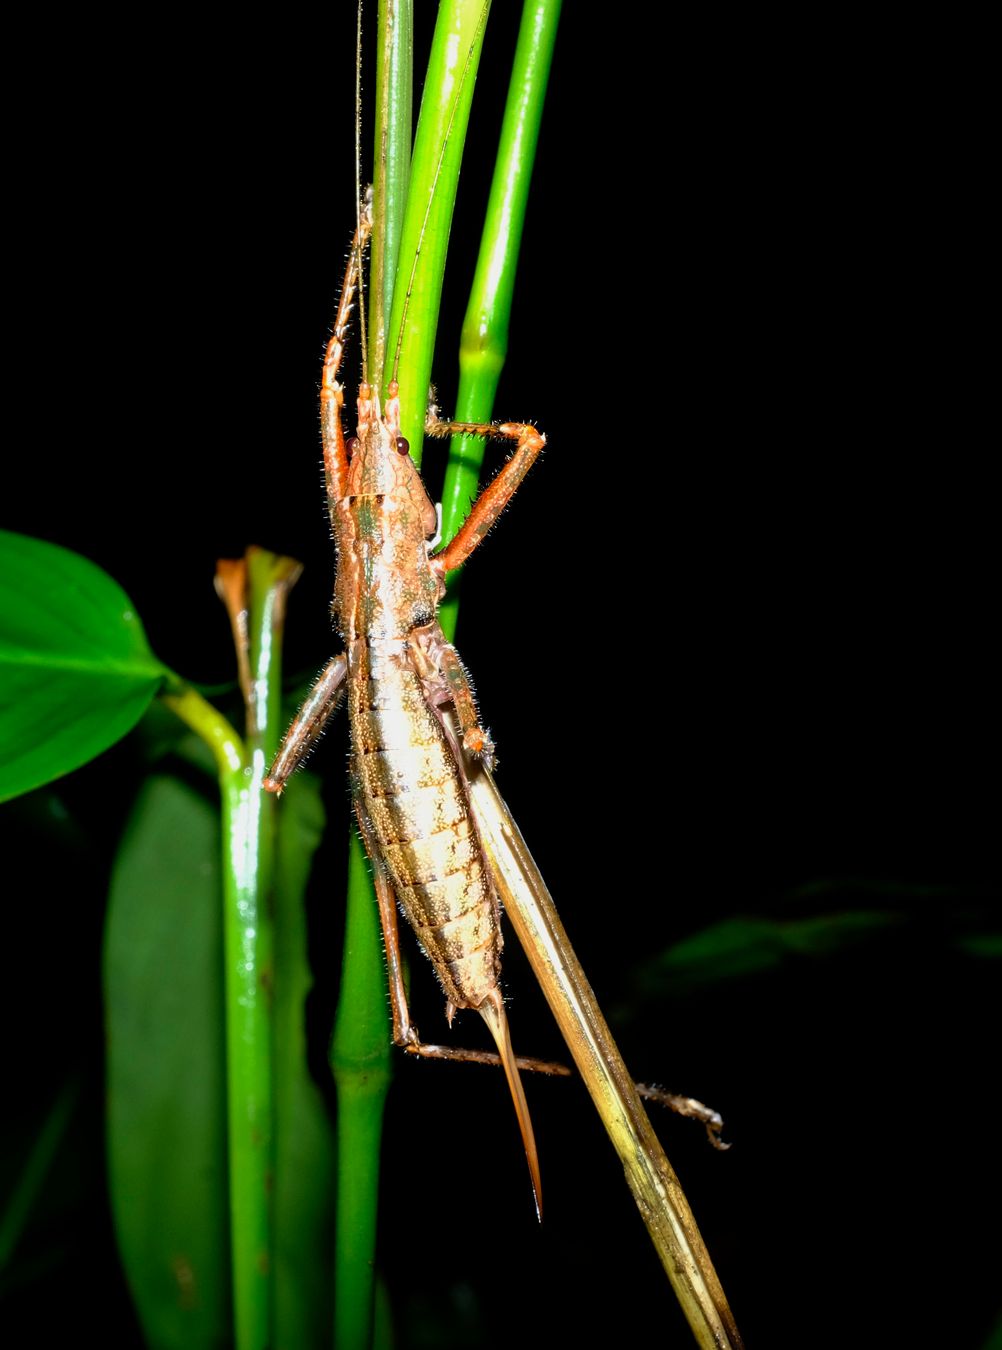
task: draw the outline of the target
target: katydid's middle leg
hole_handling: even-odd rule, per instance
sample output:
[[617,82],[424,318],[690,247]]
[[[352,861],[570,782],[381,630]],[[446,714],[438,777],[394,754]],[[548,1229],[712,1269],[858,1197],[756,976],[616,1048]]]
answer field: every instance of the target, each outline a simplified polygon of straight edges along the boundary
[[266,791],[281,793],[289,777],[304,760],[321,735],[329,718],[336,709],[343,694],[343,686],[347,670],[347,656],[343,653],[333,659],[324,667],[286,734],[263,785]]

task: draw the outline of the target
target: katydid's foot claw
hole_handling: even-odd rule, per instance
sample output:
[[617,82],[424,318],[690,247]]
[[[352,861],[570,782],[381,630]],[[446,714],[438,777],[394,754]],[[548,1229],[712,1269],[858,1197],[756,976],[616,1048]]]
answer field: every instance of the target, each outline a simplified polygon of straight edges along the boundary
[[717,1151],[728,1151],[732,1145],[722,1140],[720,1136],[724,1123],[720,1114],[696,1099],[673,1094],[652,1085],[637,1083],[636,1087],[640,1096],[648,1100],[655,1101],[680,1115],[697,1120],[704,1124],[709,1141]]
[[468,729],[463,738],[464,749],[480,758],[488,769],[493,769],[495,765],[494,744],[487,730],[478,726]]

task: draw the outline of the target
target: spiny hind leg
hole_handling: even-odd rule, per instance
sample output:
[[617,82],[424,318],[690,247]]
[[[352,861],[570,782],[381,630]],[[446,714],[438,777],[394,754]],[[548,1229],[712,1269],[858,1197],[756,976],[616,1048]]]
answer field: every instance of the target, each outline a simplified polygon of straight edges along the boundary
[[727,1151],[732,1146],[721,1138],[721,1132],[724,1126],[723,1120],[719,1113],[696,1099],[669,1093],[652,1085],[636,1083],[635,1087],[639,1095],[647,1100],[655,1102],[669,1109],[680,1116],[698,1121],[704,1125],[709,1141],[719,1151]]
[[[718,1151],[725,1151],[732,1146],[720,1138],[724,1123],[719,1113],[696,1099],[672,1094],[651,1085],[637,1083],[635,1086],[639,1095],[662,1106],[683,1117],[695,1120],[703,1124],[710,1142]],[[400,1042],[409,1053],[439,1059],[503,1067],[502,1060],[496,1052],[464,1049],[424,1043],[417,1040],[409,1043]],[[520,1055],[515,1055],[515,1063],[519,1070],[552,1076],[573,1077],[575,1072],[566,1064]]]
[[[356,799],[356,815],[365,848],[373,867],[374,883],[385,947],[392,1015],[394,1044],[417,1056],[457,1062],[481,1064],[504,1068],[504,1062],[498,1052],[467,1049],[423,1042],[410,1016],[404,985],[395,893],[383,868],[376,860],[379,856],[373,828],[360,801]],[[637,1085],[638,1093],[678,1113],[702,1121],[715,1148],[728,1148],[718,1138],[724,1123],[719,1115],[694,1099],[679,1097],[645,1085]],[[516,1055],[513,1060],[518,1070],[563,1077],[573,1077],[573,1070],[563,1063]]]
[[[411,1054],[431,1058],[501,1066],[501,1058],[497,1052],[471,1050],[422,1042],[410,1015],[404,985],[395,893],[383,867],[375,861],[379,856],[373,827],[360,801],[356,800],[356,813],[363,842],[373,868],[375,889],[386,954],[393,1025],[393,1042]],[[571,1070],[565,1066],[530,1058],[516,1057],[517,1066],[532,1071],[570,1076]],[[455,1011],[452,1007],[449,1011],[450,1018]]]
[[[373,827],[360,801],[356,800],[356,814],[363,843],[373,868],[373,877],[386,957],[393,1029],[393,1042],[410,1054],[439,1059],[496,1065],[502,1065],[501,1057],[495,1052],[468,1050],[423,1042],[410,1016],[404,984],[395,892],[381,864],[375,861],[379,856]],[[518,1066],[546,1072],[543,1061],[518,1059]],[[570,1070],[558,1065],[553,1071],[569,1075]]]

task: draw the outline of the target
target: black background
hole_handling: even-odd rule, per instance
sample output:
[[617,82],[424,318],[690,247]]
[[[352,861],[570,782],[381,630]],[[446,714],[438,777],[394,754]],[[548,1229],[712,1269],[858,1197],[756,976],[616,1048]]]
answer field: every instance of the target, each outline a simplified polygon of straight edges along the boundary
[[[998,610],[989,580],[992,452],[983,411],[981,96],[957,35],[738,22],[600,24],[569,5],[556,51],[497,413],[541,425],[549,448],[467,575],[458,641],[500,751],[500,784],[562,912],[634,1072],[710,1101],[726,1115],[733,1152],[713,1155],[695,1126],[659,1124],[750,1346],[982,1344],[996,1310],[998,1158],[984,1094],[997,1048],[993,966],[961,955],[958,933],[984,930],[995,859],[991,780],[998,749],[988,652]],[[320,487],[315,388],[353,221],[353,24],[347,15],[278,29],[115,32],[87,28],[25,43],[27,78],[8,163],[8,468],[2,524],[76,548],[107,568],[132,596],[157,654],[189,678],[215,685],[232,677],[228,629],[211,584],[214,560],[256,542],[307,563],[288,618],[287,670],[302,677],[334,651],[327,615],[333,565]],[[582,1090],[560,1083],[529,1084],[544,1168],[546,1223],[537,1227],[504,1085],[476,1069],[402,1063],[388,1116],[381,1258],[407,1346],[421,1313],[456,1345],[585,1335],[686,1344],[687,1333]],[[740,914],[787,918],[864,905],[848,878],[908,887],[892,936],[643,1003],[630,985],[641,961],[716,920]],[[97,1037],[100,894],[71,903],[30,854],[14,898],[17,964],[51,988],[38,1007],[16,992],[14,1097],[43,1099],[39,1067],[65,1050],[64,961],[93,946],[93,1035]],[[435,379],[446,412],[455,398],[455,352],[514,36],[513,16],[500,5],[490,24],[456,219]],[[47,1272],[33,1312],[42,1331],[62,1315],[54,1290],[132,1333],[107,1230]],[[67,801],[110,848],[132,789],[110,758],[67,781]],[[505,955],[513,1037],[525,1053],[559,1053],[513,939]],[[338,964],[336,899],[314,900],[318,980],[330,1000]],[[331,737],[316,760],[347,831],[343,743]],[[414,995],[425,1034],[440,1034],[437,989]],[[452,1193],[420,1160],[446,1155],[461,1179]],[[794,887],[835,878],[823,902],[790,899]]]

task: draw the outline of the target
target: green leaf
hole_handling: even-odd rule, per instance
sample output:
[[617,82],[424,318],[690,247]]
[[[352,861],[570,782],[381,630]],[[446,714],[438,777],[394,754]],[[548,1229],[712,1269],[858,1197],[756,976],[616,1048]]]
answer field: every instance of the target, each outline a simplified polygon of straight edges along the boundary
[[292,779],[283,795],[278,817],[275,880],[275,993],[274,1016],[276,1145],[276,1172],[274,1194],[275,1336],[276,1347],[320,1346],[329,1340],[333,1309],[330,1269],[333,1232],[335,1136],[322,1093],[310,1074],[307,1057],[306,1005],[313,979],[308,963],[305,898],[310,869],[326,823],[317,777],[301,771]]
[[957,939],[956,945],[966,954],[981,959],[1002,959],[1002,932],[973,934]]
[[845,911],[797,920],[777,920],[755,916],[729,918],[706,928],[673,945],[643,967],[637,978],[637,987],[650,994],[669,986],[674,990],[719,980],[764,973],[789,960],[824,957],[876,936],[903,921],[896,911]]
[[46,542],[0,530],[0,743],[5,747],[0,775],[0,801],[28,791],[76,768],[103,752],[135,726],[168,673],[152,653],[129,598],[109,576],[84,558]]
[[999,1320],[989,1335],[989,1339],[985,1344],[983,1350],[1002,1350],[1002,1315],[1000,1315]]
[[148,1343],[160,1350],[194,1350],[229,1341],[230,1303],[229,1239],[227,1214],[220,834],[218,809],[181,779],[159,774],[144,785],[127,827],[113,871],[104,958],[108,1052],[108,1164],[113,1214],[122,1260]]

